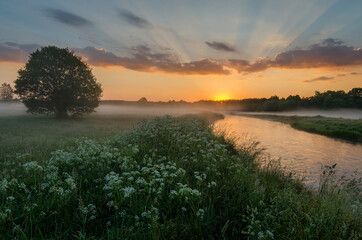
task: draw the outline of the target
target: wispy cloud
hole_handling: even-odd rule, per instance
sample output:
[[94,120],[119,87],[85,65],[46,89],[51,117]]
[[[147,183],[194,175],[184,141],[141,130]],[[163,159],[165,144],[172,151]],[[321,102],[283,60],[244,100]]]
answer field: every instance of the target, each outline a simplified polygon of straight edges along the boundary
[[236,52],[236,49],[228,44],[220,42],[205,42],[209,47],[219,51],[234,52]]
[[122,20],[135,27],[142,28],[152,28],[153,25],[147,20],[143,18],[136,15],[130,11],[125,9],[120,9],[119,12],[119,16]]
[[81,27],[90,26],[94,24],[90,21],[82,17],[69,12],[57,9],[56,9],[49,8],[44,10],[47,16],[55,20],[64,24],[69,25],[75,27]]
[[320,76],[322,77],[313,78],[315,79],[306,80],[303,82],[309,83],[319,81],[326,81],[333,80],[334,78],[334,77]]
[[349,73],[352,75],[358,75],[360,73],[354,72]]

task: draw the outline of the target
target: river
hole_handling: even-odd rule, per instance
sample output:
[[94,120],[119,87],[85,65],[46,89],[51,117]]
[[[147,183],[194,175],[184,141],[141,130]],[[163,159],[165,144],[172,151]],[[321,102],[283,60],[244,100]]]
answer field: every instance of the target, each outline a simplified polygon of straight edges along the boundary
[[305,183],[313,188],[318,187],[320,175],[325,166],[331,166],[337,163],[336,170],[338,176],[346,175],[349,178],[355,176],[359,178],[362,177],[362,173],[355,170],[362,170],[362,145],[335,139],[294,129],[290,125],[277,122],[247,117],[230,115],[226,115],[225,119],[217,121],[214,127],[225,129],[234,136],[239,137],[238,144],[242,144],[253,139],[260,143],[260,147],[265,148],[264,153],[272,159],[279,159],[282,166],[287,171],[293,171],[304,178]]

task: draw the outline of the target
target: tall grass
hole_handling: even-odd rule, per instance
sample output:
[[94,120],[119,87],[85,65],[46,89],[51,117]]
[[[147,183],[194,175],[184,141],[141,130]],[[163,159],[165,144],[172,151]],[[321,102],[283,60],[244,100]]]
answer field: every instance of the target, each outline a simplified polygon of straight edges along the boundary
[[83,139],[65,149],[54,151],[50,158],[42,162],[38,162],[26,155],[20,155],[13,159],[8,159],[0,163],[0,235],[2,239],[16,238],[21,239],[358,239],[361,235],[361,205],[358,193],[354,192],[351,186],[341,186],[338,191],[326,188],[318,194],[312,193],[272,164],[262,169],[258,163],[259,151],[251,145],[247,148],[236,149],[234,143],[222,134],[217,135],[202,121],[190,118],[179,119],[170,117],[163,117],[148,121],[143,121],[133,129],[109,138],[100,140]]

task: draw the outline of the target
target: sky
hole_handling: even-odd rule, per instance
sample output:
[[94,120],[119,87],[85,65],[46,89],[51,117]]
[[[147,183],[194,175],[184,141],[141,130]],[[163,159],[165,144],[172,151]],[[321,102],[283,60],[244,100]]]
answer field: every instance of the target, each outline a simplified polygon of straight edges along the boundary
[[284,97],[291,95],[312,96],[315,91],[338,90],[348,91],[353,88],[362,86],[362,0],[230,0],[226,1],[202,0],[152,0],[113,1],[85,0],[40,1],[0,0],[0,84],[4,82],[12,84],[17,77],[17,71],[22,68],[28,59],[30,53],[43,46],[54,45],[60,47],[67,47],[89,64],[93,73],[103,88],[103,100],[137,100],[144,97],[152,101],[184,100],[193,101],[204,99],[218,100],[269,97],[273,95]]

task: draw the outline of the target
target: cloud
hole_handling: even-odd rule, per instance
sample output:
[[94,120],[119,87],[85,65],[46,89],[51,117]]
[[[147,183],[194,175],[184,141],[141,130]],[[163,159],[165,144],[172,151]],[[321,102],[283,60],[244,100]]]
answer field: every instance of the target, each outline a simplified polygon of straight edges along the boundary
[[233,47],[225,43],[219,42],[205,42],[209,47],[219,51],[234,52],[236,52],[236,49]]
[[323,76],[319,77],[312,79],[303,81],[309,83],[311,82],[322,81],[327,81],[332,80],[335,78],[333,77],[332,77]]
[[120,9],[119,13],[119,17],[126,22],[131,25],[135,27],[142,28],[151,28],[153,25],[147,20],[136,15],[128,10],[124,9]]
[[76,27],[84,27],[93,25],[94,24],[90,21],[82,17],[69,12],[57,9],[52,9],[48,8],[50,9],[45,9],[46,15],[51,18],[55,20],[64,24]]
[[27,61],[30,53],[41,47],[40,45],[36,44],[19,44],[11,42],[0,43],[0,62],[20,62],[22,63]]
[[351,66],[362,65],[362,49],[346,45],[341,41],[329,38],[323,41],[319,44],[315,44],[306,49],[297,49],[285,51],[276,55],[274,59],[268,58],[260,58],[253,63],[251,63],[245,60],[229,59],[228,63],[228,67],[233,68],[239,72],[245,72],[247,73],[263,71],[269,68],[292,68],[296,69],[309,68],[329,68],[345,66]]
[[[85,61],[90,65],[103,67],[116,66],[143,72],[154,72],[158,71],[166,73],[172,73],[188,75],[210,75],[208,74],[225,75],[230,74],[230,71],[225,69],[222,63],[218,61],[210,59],[204,59],[196,61],[186,62],[182,62],[175,54],[168,50],[167,52],[155,52],[145,45],[142,45],[132,48],[132,57],[118,56],[111,52],[101,48],[90,47],[82,48],[71,48],[77,55],[82,56]],[[28,61],[29,55],[37,49],[41,48],[41,46],[36,44],[20,44],[7,42],[5,43],[0,43],[0,62],[24,62]]]
[[[331,38],[328,38],[322,41],[323,46],[324,45],[333,47],[334,46],[339,46],[343,44],[344,44],[344,42],[340,40]],[[320,46],[318,45],[311,45],[314,46]]]
[[346,74],[339,74],[336,76],[342,77],[346,76]]
[[352,75],[358,75],[360,73],[354,72],[349,73]]
[[[296,49],[283,52],[278,54],[273,58],[259,58],[253,62],[243,59],[204,59],[188,62],[184,62],[175,54],[169,49],[162,49],[157,51],[150,49],[147,45],[142,45],[131,48],[131,56],[118,56],[113,53],[103,49],[93,47],[79,48],[73,48],[77,55],[81,55],[89,64],[96,66],[118,66],[137,71],[150,72],[161,71],[159,72],[182,74],[194,74],[205,75],[210,74],[227,75],[234,71],[245,74],[264,71],[270,68],[291,69],[316,68],[331,68],[343,66],[346,67],[351,66],[362,65],[362,49],[347,46],[341,41],[334,39],[327,39],[319,44],[315,44],[305,49]],[[29,53],[40,47],[40,45],[32,44],[0,43],[0,61],[5,61],[26,62],[28,58]],[[328,80],[329,79],[319,79],[305,80],[308,82]],[[349,73],[355,75],[359,73]]]
[[230,59],[226,61],[225,65],[232,69],[236,70],[239,73],[247,73],[258,72],[263,71],[272,66],[272,60],[268,58],[258,58],[254,63],[250,63],[249,61],[241,59]]
[[290,68],[308,68],[331,67],[350,66],[362,64],[362,49],[344,45],[342,41],[338,41],[334,39],[326,39],[320,44],[316,44],[311,46],[307,49],[286,51],[277,55],[274,60],[272,64],[273,67]]
[[205,59],[197,61],[185,62],[181,62],[176,55],[171,52],[154,53],[148,46],[142,45],[133,48],[132,57],[120,57],[104,49],[99,49],[92,47],[87,47],[83,49],[74,49],[75,53],[81,55],[90,64],[96,66],[118,66],[133,70],[145,72],[154,72],[158,71],[166,73],[173,73],[189,75],[209,75],[207,74],[226,75],[231,73],[227,70],[225,70],[222,64],[217,61],[210,59]]

